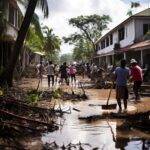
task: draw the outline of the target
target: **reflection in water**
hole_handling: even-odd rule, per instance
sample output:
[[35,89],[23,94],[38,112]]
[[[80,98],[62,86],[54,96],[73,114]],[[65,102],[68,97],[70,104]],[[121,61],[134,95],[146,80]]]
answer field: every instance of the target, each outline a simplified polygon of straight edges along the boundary
[[116,128],[118,121],[114,120],[109,121],[105,120],[101,120],[88,123],[86,121],[80,120],[77,118],[81,115],[88,115],[86,116],[93,114],[100,114],[102,110],[101,110],[99,106],[97,107],[90,107],[89,104],[94,103],[98,103],[98,101],[94,101],[90,100],[88,101],[80,102],[76,103],[72,103],[68,102],[62,103],[62,107],[66,107],[66,105],[69,107],[76,108],[80,110],[80,112],[77,112],[72,110],[72,113],[68,115],[68,114],[64,115],[65,120],[64,125],[62,129],[54,132],[52,133],[47,133],[43,134],[42,139],[43,143],[50,143],[54,141],[59,145],[66,145],[70,143],[70,142],[75,144],[79,142],[84,143],[88,143],[94,147],[98,147],[101,149],[111,150],[115,149],[140,150],[144,149],[148,149],[150,145],[149,143],[150,141],[148,140],[141,140],[140,137],[145,137],[150,140],[150,136],[142,132],[132,131],[128,131],[122,132],[117,130]]

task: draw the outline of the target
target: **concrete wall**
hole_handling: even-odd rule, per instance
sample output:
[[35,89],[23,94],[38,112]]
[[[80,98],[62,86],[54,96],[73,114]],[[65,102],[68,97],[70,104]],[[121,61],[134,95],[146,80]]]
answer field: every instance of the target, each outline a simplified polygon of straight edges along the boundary
[[13,39],[14,40],[16,40],[18,34],[18,30],[14,27],[8,23],[7,24],[7,28],[6,35],[7,35]]
[[[100,54],[110,53],[109,52],[113,51],[114,47],[115,42],[116,43],[118,43],[118,41],[120,44],[121,47],[125,47],[133,43],[135,38],[135,24],[134,20],[131,20],[124,25],[125,31],[125,38],[122,40],[119,42],[120,41],[118,39],[118,30],[117,30],[112,33],[113,37],[113,44],[107,47],[106,47],[103,49],[98,50],[97,53],[97,54],[101,55]],[[99,41],[99,46],[101,47],[100,45],[101,41]]]
[[150,24],[150,17],[146,19],[135,19],[135,38],[136,40],[142,37],[143,37],[143,24]]
[[124,25],[125,29],[125,38],[124,39],[120,41],[120,45],[121,47],[125,47],[134,43],[135,35],[135,25],[133,24],[135,24],[134,20],[132,20],[128,22]]

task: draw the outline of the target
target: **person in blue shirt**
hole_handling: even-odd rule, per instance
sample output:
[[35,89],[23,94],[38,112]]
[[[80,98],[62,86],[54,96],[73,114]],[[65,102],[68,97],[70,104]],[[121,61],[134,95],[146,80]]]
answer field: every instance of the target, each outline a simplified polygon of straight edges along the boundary
[[122,59],[124,60],[121,60],[120,65],[120,67],[118,67],[115,69],[115,73],[116,87],[116,97],[119,108],[119,112],[123,111],[122,110],[121,103],[121,99],[123,99],[125,112],[127,111],[127,106],[128,92],[127,85],[127,81],[129,77],[129,70],[126,66],[126,60]]

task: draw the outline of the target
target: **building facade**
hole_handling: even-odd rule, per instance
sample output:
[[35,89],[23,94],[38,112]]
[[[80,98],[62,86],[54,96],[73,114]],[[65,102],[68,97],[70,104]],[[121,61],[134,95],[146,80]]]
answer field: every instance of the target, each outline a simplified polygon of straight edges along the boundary
[[[8,64],[12,53],[13,53],[13,46],[16,40],[18,33],[20,27],[23,19],[23,16],[19,7],[16,0],[0,0],[0,74],[2,70],[7,67]],[[27,66],[32,62],[35,63],[39,63],[39,62],[41,59],[41,55],[36,53],[31,52],[28,47],[24,46],[22,49],[15,71],[20,72],[22,72],[25,68]]]
[[111,30],[106,34],[102,37],[95,43],[97,51],[94,60],[97,64],[103,66],[103,67],[107,67],[110,65],[116,64],[119,60],[123,58],[127,59],[128,63],[131,58],[135,58],[143,68],[146,65],[150,65],[150,61],[148,58],[150,55],[150,42],[149,38],[145,38],[148,33],[149,33],[150,29],[150,8],[145,10],[130,17],[120,24]]
[[12,52],[12,48],[15,41],[17,37],[18,31],[21,24],[22,17],[23,17],[21,12],[17,4],[16,0],[1,0],[0,2],[1,20],[0,19],[1,25],[3,22],[3,25],[0,26],[1,29],[0,30],[1,31],[0,36],[0,64],[1,68],[6,66],[7,65]]

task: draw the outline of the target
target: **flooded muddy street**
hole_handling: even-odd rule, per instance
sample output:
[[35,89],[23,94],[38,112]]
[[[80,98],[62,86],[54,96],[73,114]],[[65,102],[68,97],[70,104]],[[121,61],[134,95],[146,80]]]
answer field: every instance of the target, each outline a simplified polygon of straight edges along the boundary
[[[64,114],[61,119],[61,117],[57,119],[57,123],[61,125],[58,130],[51,132],[42,133],[41,137],[36,137],[29,140],[26,144],[28,149],[35,150],[39,150],[43,149],[43,145],[49,144],[49,146],[54,142],[58,145],[50,149],[63,149],[62,146],[66,146],[71,143],[73,144],[77,144],[81,143],[83,149],[86,150],[100,149],[109,150],[117,149],[138,150],[144,150],[142,149],[150,150],[150,136],[149,132],[136,129],[135,128],[119,130],[118,127],[126,120],[122,119],[107,119],[109,118],[104,119],[86,120],[79,119],[79,118],[91,116],[95,116],[110,112],[117,113],[118,109],[113,110],[109,111],[105,110],[102,110],[101,105],[106,103],[107,98],[109,93],[109,89],[96,89],[88,88],[85,91],[89,99],[85,100],[75,100],[71,101],[59,99],[52,99],[52,101],[40,101],[39,104],[40,106],[48,108],[50,107],[52,103],[57,102],[56,109],[60,107],[63,111],[71,110],[68,114]],[[129,101],[128,110],[129,113],[132,113],[138,110],[142,109],[149,110],[149,98],[142,98],[143,102],[135,105],[133,101]],[[116,103],[115,96],[115,90],[113,90],[111,94],[110,100],[109,104]],[[66,91],[71,93],[71,86],[62,86],[62,89]],[[79,87],[74,87],[74,93],[81,93],[83,92]],[[43,80],[43,85],[39,88],[46,88],[45,82]],[[73,147],[70,149],[76,149]]]
[[[81,116],[97,115],[102,113],[103,112],[101,108],[98,104],[103,103],[105,103],[105,101],[101,101],[99,100],[100,98],[96,95],[100,95],[99,90],[90,90],[87,92],[89,96],[89,100],[85,101],[77,102],[60,102],[62,108],[66,109],[70,107],[71,107],[71,114],[65,114],[63,118],[63,119],[58,120],[58,122],[64,122],[63,127],[59,130],[52,133],[44,133],[41,139],[44,144],[47,143],[51,143],[55,141],[58,145],[66,145],[70,143],[74,143],[75,144],[80,142],[83,143],[87,143],[91,145],[86,145],[82,147],[85,149],[92,149],[97,147],[99,149],[127,149],[129,150],[134,149],[138,149],[136,150],[143,149],[145,146],[145,149],[149,149],[150,145],[150,135],[147,133],[139,131],[134,129],[130,131],[118,131],[116,128],[118,124],[122,123],[122,120],[102,120],[90,121],[90,122],[83,120],[81,120],[77,119]],[[103,98],[101,96],[101,100],[102,99],[106,100],[107,95],[108,91],[104,90],[102,93]],[[130,111],[135,109],[134,105],[129,107]],[[112,100],[113,103],[116,100]]]

